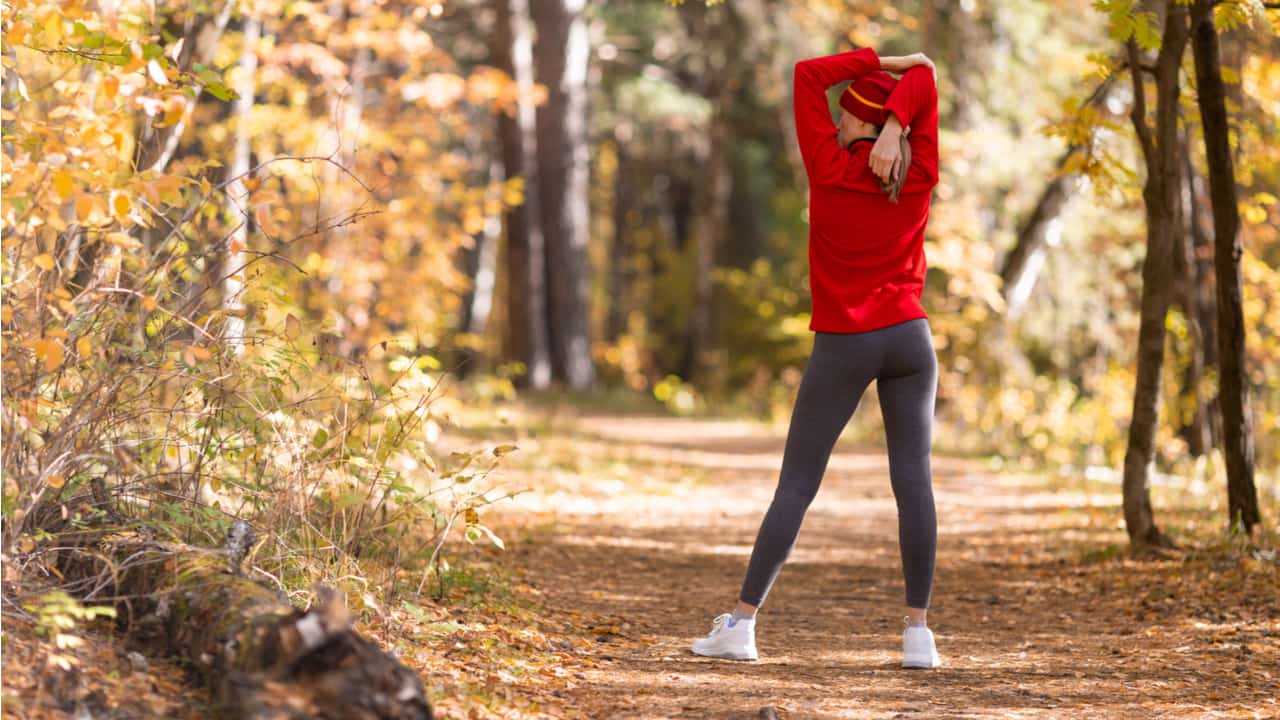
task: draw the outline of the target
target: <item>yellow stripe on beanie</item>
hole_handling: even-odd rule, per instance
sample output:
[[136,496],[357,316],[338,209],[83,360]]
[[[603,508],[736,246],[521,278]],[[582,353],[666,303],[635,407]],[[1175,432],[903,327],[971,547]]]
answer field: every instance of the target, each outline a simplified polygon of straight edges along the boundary
[[873,108],[880,109],[884,109],[885,105],[872,102],[864,98],[854,91],[852,85],[850,85],[847,91],[857,100]]

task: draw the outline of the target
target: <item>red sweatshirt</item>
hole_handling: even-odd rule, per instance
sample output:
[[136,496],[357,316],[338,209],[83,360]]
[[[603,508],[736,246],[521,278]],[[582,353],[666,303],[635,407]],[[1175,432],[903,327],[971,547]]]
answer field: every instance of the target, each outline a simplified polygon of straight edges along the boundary
[[797,62],[794,81],[794,112],[799,144],[810,184],[809,248],[810,280],[813,311],[809,330],[840,333],[864,332],[927,316],[920,301],[927,267],[923,244],[933,188],[938,180],[938,129],[937,92],[931,70],[923,65],[912,68],[900,78],[885,105],[909,131],[912,161],[897,203],[891,203],[868,162],[873,141],[855,141],[848,150],[839,146],[826,93],[828,87],[880,69],[879,57],[869,48]]

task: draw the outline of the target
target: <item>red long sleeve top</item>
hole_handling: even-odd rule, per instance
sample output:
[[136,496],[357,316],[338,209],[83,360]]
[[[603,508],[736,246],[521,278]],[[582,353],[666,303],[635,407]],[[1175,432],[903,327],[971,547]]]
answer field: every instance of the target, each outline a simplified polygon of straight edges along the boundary
[[912,159],[897,204],[890,202],[868,162],[873,141],[854,141],[848,149],[839,146],[826,94],[828,87],[880,69],[879,57],[870,49],[863,49],[797,62],[794,77],[794,112],[799,144],[810,185],[809,275],[813,310],[809,330],[839,333],[864,332],[927,316],[920,300],[927,268],[923,244],[933,188],[938,180],[938,128],[937,91],[931,70],[924,66],[913,67],[900,78],[885,105],[909,131]]

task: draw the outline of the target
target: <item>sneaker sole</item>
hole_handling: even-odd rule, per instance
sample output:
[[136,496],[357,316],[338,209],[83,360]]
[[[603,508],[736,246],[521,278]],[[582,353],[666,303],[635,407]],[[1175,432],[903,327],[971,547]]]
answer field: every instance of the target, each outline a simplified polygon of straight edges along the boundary
[[710,658],[745,661],[749,660],[753,661],[758,659],[758,654],[754,653],[741,654],[737,653],[727,653],[717,654],[705,652],[701,652],[695,649],[691,651],[697,655]]
[[941,666],[941,660],[935,663],[928,659],[905,659],[902,664],[902,668],[919,669],[933,669]]

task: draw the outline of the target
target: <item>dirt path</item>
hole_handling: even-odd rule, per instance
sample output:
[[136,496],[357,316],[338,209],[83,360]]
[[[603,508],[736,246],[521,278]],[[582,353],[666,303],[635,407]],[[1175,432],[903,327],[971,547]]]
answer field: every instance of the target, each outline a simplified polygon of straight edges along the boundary
[[840,443],[791,556],[756,623],[759,662],[731,662],[695,657],[688,647],[735,598],[758,526],[776,483],[784,434],[751,423],[583,415],[516,435],[521,448],[502,476],[509,485],[534,489],[507,505],[498,524],[523,525],[502,560],[540,595],[547,630],[588,639],[555,716],[605,718],[749,718],[770,704],[785,718],[1024,717],[1280,717],[1280,594],[1275,559],[1243,552],[1180,552],[1137,560],[1107,546],[1122,543],[1116,488],[1051,487],[1041,478],[991,474],[979,462],[935,457],[934,482],[939,520],[938,566],[930,618],[945,666],[932,672],[899,669],[903,609],[895,511],[882,447]]

